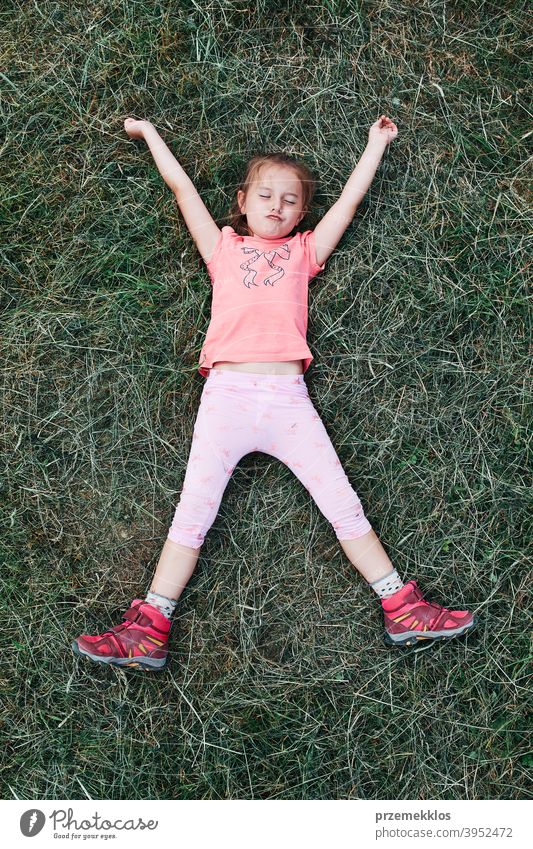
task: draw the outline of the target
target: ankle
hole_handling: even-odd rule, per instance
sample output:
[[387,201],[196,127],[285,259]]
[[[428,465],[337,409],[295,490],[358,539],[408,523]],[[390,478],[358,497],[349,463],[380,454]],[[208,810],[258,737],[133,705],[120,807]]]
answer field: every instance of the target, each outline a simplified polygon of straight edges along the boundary
[[390,597],[401,590],[404,586],[404,583],[395,568],[392,571],[380,579],[369,584],[380,599],[385,599]]
[[147,594],[145,600],[146,602],[154,607],[158,610],[169,620],[171,619],[178,601],[154,592],[150,590]]

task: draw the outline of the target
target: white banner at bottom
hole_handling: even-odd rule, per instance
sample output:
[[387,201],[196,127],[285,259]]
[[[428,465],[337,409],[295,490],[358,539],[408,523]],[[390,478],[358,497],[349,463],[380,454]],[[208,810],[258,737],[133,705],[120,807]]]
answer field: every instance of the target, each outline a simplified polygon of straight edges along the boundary
[[365,849],[372,844],[383,849],[407,846],[428,849],[435,847],[484,847],[488,849],[525,849],[533,846],[533,839],[528,821],[533,815],[532,802],[504,800],[442,801],[292,800],[85,800],[0,801],[4,846],[45,847],[67,845],[111,846],[120,849],[155,846],[161,849],[185,845],[190,849],[212,846],[218,849],[325,849],[328,845],[340,849]]

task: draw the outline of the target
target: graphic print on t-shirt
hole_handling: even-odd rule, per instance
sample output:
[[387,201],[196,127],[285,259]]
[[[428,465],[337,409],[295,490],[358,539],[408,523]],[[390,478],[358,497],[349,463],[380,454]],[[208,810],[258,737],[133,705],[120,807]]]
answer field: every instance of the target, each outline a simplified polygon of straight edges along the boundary
[[[240,265],[240,268],[247,272],[242,281],[248,289],[252,285],[258,286],[261,282],[266,285],[269,284],[273,286],[285,273],[282,267],[273,263],[276,256],[283,261],[288,261],[290,258],[290,250],[286,242],[284,244],[268,251],[261,251],[252,247],[240,247],[245,254],[254,254],[248,260]],[[254,267],[263,256],[268,264],[269,270],[265,266],[265,262],[260,262],[258,267]],[[269,268],[276,272],[270,275]],[[254,278],[259,277],[259,282]],[[268,271],[268,276],[264,276]]]

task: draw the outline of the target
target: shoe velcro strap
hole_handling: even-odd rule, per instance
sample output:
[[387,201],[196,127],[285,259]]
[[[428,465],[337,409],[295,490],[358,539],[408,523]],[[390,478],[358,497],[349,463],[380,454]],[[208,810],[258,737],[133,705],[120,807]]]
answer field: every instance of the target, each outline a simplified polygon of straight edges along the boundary
[[136,607],[131,607],[123,614],[123,618],[135,623],[143,627],[152,626],[152,620],[144,612],[140,610]]

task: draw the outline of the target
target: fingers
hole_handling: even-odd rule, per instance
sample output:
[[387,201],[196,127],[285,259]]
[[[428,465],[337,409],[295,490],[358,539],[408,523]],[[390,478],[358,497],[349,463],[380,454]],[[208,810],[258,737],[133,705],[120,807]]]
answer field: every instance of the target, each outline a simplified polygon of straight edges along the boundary
[[391,119],[387,116],[383,114],[376,120],[375,125],[380,125],[381,127],[384,123],[393,126],[395,126]]

